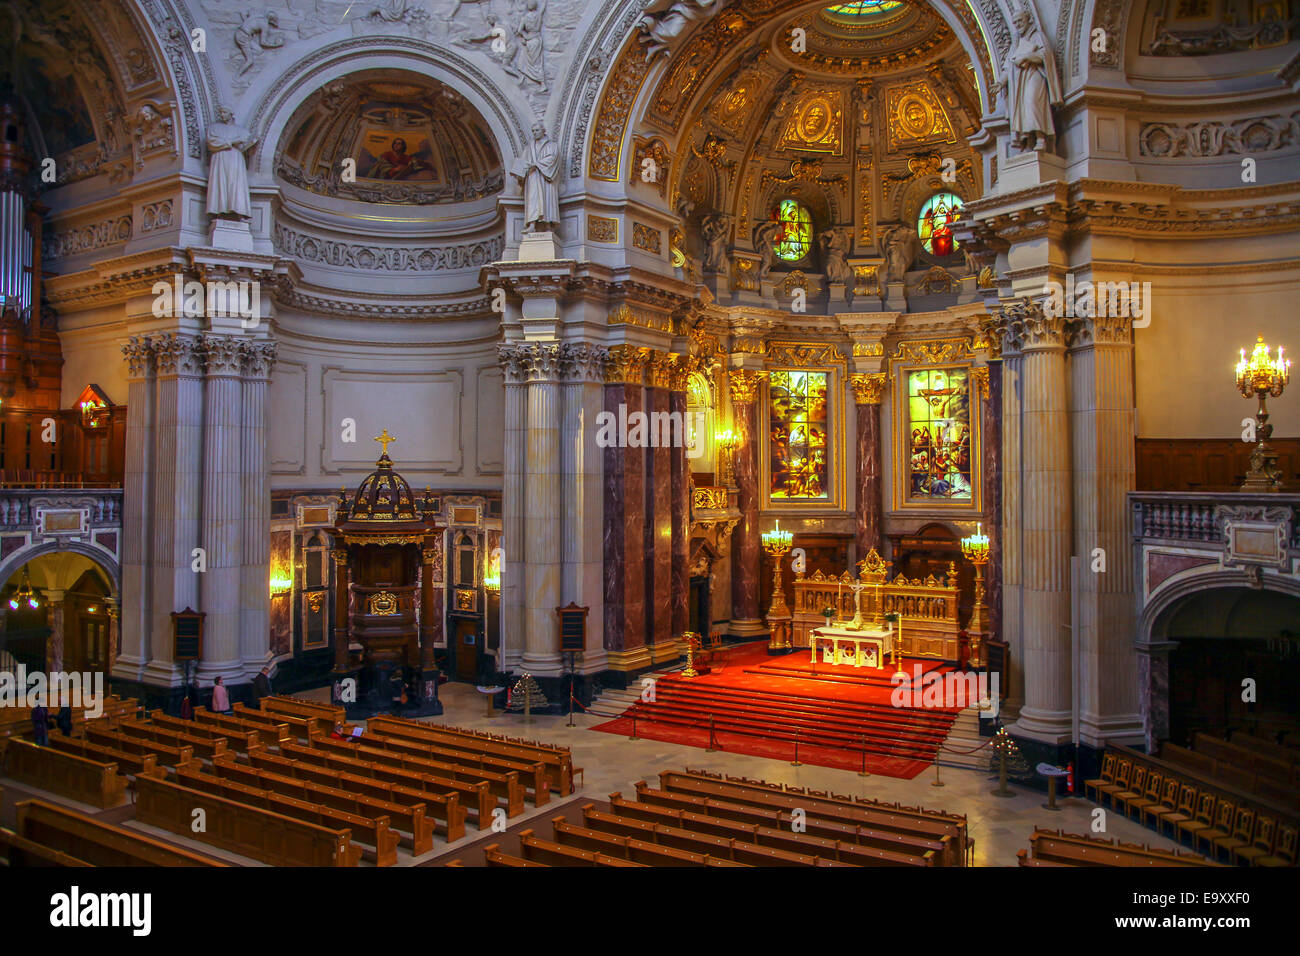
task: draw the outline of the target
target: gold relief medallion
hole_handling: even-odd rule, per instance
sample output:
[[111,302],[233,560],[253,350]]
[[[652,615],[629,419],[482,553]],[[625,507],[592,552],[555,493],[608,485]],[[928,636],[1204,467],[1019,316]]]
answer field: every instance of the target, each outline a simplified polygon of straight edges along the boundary
[[371,596],[367,602],[367,614],[375,616],[394,616],[398,614],[398,604],[396,596],[392,592],[382,591]]

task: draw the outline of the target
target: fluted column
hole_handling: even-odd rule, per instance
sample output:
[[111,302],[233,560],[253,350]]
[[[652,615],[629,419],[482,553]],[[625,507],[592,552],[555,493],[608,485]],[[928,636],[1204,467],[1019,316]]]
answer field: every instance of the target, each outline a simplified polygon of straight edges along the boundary
[[[199,680],[207,682],[220,675],[229,683],[239,682],[243,677],[240,659],[240,591],[243,508],[243,483],[240,465],[241,441],[241,344],[234,336],[209,334],[201,337],[206,359],[206,415],[203,424],[203,513],[200,543],[206,552],[207,571],[200,576],[200,597],[206,614]],[[264,582],[261,591],[266,592],[269,586]]]
[[1072,731],[1072,697],[1070,644],[1071,534],[1071,500],[1072,496],[1070,430],[1066,377],[1064,319],[1045,314],[1040,302],[1021,301],[1003,309],[1021,353],[1021,378],[1020,545],[1022,588],[1025,700],[1013,733],[1053,745],[1069,742]]
[[560,345],[560,361],[563,375],[561,421],[561,474],[564,534],[561,594],[561,606],[572,602],[589,608],[586,646],[578,667],[584,673],[600,672],[607,664],[602,638],[603,600],[603,457],[596,443],[596,419],[604,407],[603,384],[607,351],[603,347],[579,343]]
[[128,368],[128,396],[122,514],[123,536],[122,546],[121,647],[112,671],[113,676],[125,680],[139,680],[152,652],[152,538],[150,517],[153,506],[155,418],[155,360],[151,341],[146,337],[131,337],[122,349]]
[[560,418],[559,349],[557,345],[533,345],[526,359],[527,409],[525,516],[525,608],[523,669],[535,675],[557,676],[561,673],[556,608],[560,606],[562,541],[560,486]]
[[334,578],[334,624],[333,631],[334,665],[333,677],[337,678],[344,675],[350,671],[349,660],[350,627],[349,612],[350,590],[350,575],[348,553],[345,548],[339,547],[331,551],[335,571]]
[[524,647],[524,586],[522,578],[524,566],[524,491],[526,484],[525,444],[527,399],[524,375],[524,349],[503,345],[498,351],[505,382],[505,402],[503,439],[504,463],[502,515],[504,562],[502,572],[502,627],[498,668],[503,671],[516,670],[522,658]]
[[240,654],[246,674],[253,675],[266,661],[269,645],[269,583],[270,483],[267,462],[267,394],[276,352],[275,342],[247,342],[242,346],[243,374],[241,383],[242,427],[241,463],[240,468],[243,490],[241,560]]
[[1006,695],[1002,710],[1011,718],[1017,714],[1025,699],[1021,544],[1022,459],[1023,433],[1021,425],[1022,392],[1021,377],[1023,358],[1017,342],[1006,327],[1006,317],[998,313],[991,332],[1001,343],[1001,378],[1002,517],[1000,528],[1002,607],[999,636],[1008,646],[1009,664],[1004,676]]
[[850,382],[854,397],[856,422],[856,514],[855,543],[858,560],[862,560],[872,549],[882,552],[883,489],[882,472],[881,405],[886,379],[885,373],[851,373]]
[[1076,599],[1075,636],[1079,643],[1079,741],[1100,748],[1108,740],[1141,741],[1143,732],[1137,683],[1138,657],[1134,647],[1134,570],[1127,494],[1135,488],[1133,349],[1128,317],[1103,317],[1079,322],[1070,355],[1072,373],[1075,551],[1080,557]]
[[732,563],[732,614],[731,633],[740,636],[755,636],[768,633],[759,611],[759,572],[761,565],[759,518],[758,459],[759,444],[757,394],[767,372],[748,369],[732,369],[729,376],[734,428],[739,433],[740,443],[735,452],[735,480],[739,491],[737,504],[742,517],[733,532]]
[[200,608],[200,573],[194,569],[194,548],[205,548],[204,561],[210,544],[204,541],[201,527],[204,407],[203,350],[199,336],[170,332],[153,340],[156,363],[156,414],[152,514],[152,590],[150,659],[145,668],[152,684],[171,685],[179,679],[172,658],[172,612]]

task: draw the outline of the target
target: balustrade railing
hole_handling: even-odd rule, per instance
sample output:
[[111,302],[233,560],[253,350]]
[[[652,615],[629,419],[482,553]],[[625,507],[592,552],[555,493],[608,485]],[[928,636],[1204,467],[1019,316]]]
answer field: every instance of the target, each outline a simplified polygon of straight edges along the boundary
[[27,489],[0,488],[0,530],[10,531],[27,529],[34,526],[38,511],[44,508],[63,512],[89,508],[89,524],[94,527],[113,526],[121,523],[122,490],[110,488],[88,489],[54,488]]

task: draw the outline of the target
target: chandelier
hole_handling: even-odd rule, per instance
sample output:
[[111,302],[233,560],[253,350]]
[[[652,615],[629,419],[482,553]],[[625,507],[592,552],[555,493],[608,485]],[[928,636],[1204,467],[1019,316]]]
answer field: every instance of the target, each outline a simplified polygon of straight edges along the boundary
[[34,610],[39,606],[39,601],[35,592],[30,583],[28,569],[24,567],[21,581],[18,587],[13,593],[9,601],[9,606],[12,610],[16,610],[25,605],[27,607]]

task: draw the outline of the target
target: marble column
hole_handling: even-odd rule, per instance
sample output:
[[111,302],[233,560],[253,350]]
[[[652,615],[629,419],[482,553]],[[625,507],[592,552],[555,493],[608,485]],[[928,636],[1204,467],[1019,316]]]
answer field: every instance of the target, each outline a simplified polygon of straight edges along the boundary
[[243,486],[241,564],[240,655],[246,675],[253,676],[266,663],[269,647],[270,483],[267,456],[267,395],[276,353],[276,344],[269,341],[246,342],[242,347],[243,373],[241,384],[242,427],[241,472]]
[[855,541],[857,560],[862,560],[873,548],[879,553],[883,552],[883,490],[882,467],[881,405],[886,379],[885,372],[875,373],[853,373],[850,377],[850,385],[853,391],[856,422],[856,483],[855,487],[856,509]]
[[526,360],[527,398],[527,424],[526,447],[527,479],[525,491],[524,540],[525,572],[523,669],[536,676],[559,676],[562,672],[559,644],[557,607],[561,606],[562,525],[561,518],[559,346],[545,344],[531,346]]
[[1002,597],[1002,536],[1000,532],[1002,520],[1002,364],[1000,360],[990,361],[983,376],[984,384],[981,393],[981,447],[985,509],[990,547],[989,561],[984,570],[985,592],[990,634],[1001,641]]
[[[640,669],[652,662],[646,649],[645,551],[643,546],[645,521],[645,448],[620,447],[618,442],[610,442],[603,449],[604,481],[604,607],[605,645],[611,668],[623,671]],[[622,422],[638,411],[644,411],[644,376],[649,350],[622,344],[610,349],[606,367],[605,412]]]
[[563,606],[572,602],[589,609],[587,621],[587,642],[577,668],[582,674],[603,671],[607,662],[602,635],[604,614],[603,531],[603,453],[596,443],[597,417],[604,407],[604,377],[607,349],[582,342],[560,345],[561,366],[564,378],[561,415],[561,470],[564,536],[561,593]]
[[1074,634],[1078,644],[1079,673],[1077,677],[1080,742],[1099,749],[1108,741],[1138,743],[1144,739],[1138,693],[1134,611],[1135,572],[1127,494],[1135,488],[1135,409],[1130,321],[1127,317],[1101,317],[1077,322],[1070,352],[1074,486],[1074,553],[1080,557],[1076,583]]
[[50,630],[46,645],[45,665],[48,673],[62,672],[64,668],[65,646],[65,599],[66,591],[52,588],[46,588],[43,595],[46,607],[47,626]]
[[107,661],[107,673],[112,674],[121,651],[120,605],[116,599],[106,597],[105,601],[107,614],[109,619],[106,651]]
[[152,524],[152,586],[151,657],[146,666],[145,682],[166,687],[179,683],[180,677],[172,658],[172,611],[201,610],[199,582],[202,572],[195,571],[194,549],[205,548],[205,562],[210,556],[201,525],[203,484],[204,352],[200,337],[186,333],[166,333],[153,340],[157,372],[153,499],[148,519]]
[[1021,351],[1021,550],[1025,701],[1013,733],[1053,746],[1069,742],[1072,735],[1072,666],[1070,650],[1071,598],[1072,489],[1070,431],[1065,360],[1065,320],[1045,314],[1040,302],[1021,300],[1003,309]]
[[121,347],[128,367],[127,414],[122,519],[123,525],[122,546],[121,647],[112,671],[114,678],[139,681],[152,652],[152,536],[149,519],[153,506],[155,419],[155,358],[149,337],[132,337]]
[[427,674],[434,669],[434,649],[443,637],[444,606],[444,591],[442,575],[441,535],[426,535],[421,552],[422,565],[421,572],[421,606],[419,639],[420,643],[420,666],[422,673]]
[[501,346],[498,352],[505,382],[505,403],[503,441],[504,463],[502,513],[502,546],[504,553],[501,596],[502,624],[497,665],[500,670],[508,672],[517,670],[524,651],[524,586],[522,578],[524,567],[524,502],[526,482],[525,435],[527,401],[524,364],[525,349],[513,346]]
[[333,629],[334,667],[332,676],[336,679],[350,672],[349,648],[350,638],[349,604],[350,594],[350,573],[348,553],[344,547],[332,549],[331,554],[334,564],[334,625]]
[[[657,352],[652,355],[647,372],[649,388],[645,391],[650,424],[649,447],[647,452],[645,548],[647,556],[646,581],[648,643],[655,645],[655,661],[677,656],[672,632],[672,463],[674,438],[672,434],[670,381],[674,360],[670,354]],[[661,422],[668,422],[667,430],[662,426]]]
[[[678,641],[689,627],[689,578],[688,574],[691,482],[689,471],[688,448],[685,443],[689,441],[692,424],[687,408],[687,390],[691,364],[688,356],[675,356],[670,382],[670,411],[682,424],[683,445],[672,448],[671,513],[671,637]],[[703,443],[706,437],[698,434],[696,441]],[[706,637],[708,632],[706,622],[703,630]]]
[[759,516],[758,460],[759,444],[757,397],[766,372],[747,369],[732,369],[729,374],[734,427],[741,439],[735,453],[735,480],[739,491],[737,504],[742,517],[733,532],[732,561],[732,621],[730,631],[735,636],[752,637],[768,633],[759,609],[759,575],[761,563]]
[[[201,545],[206,551],[207,570],[199,576],[201,608],[205,613],[203,646],[198,673],[201,683],[221,676],[229,686],[241,682],[243,675],[240,660],[240,582],[242,559],[243,484],[240,463],[241,441],[241,343],[235,336],[208,334],[202,337],[206,366],[206,414],[203,424],[203,497]],[[261,590],[267,593],[268,585],[264,581]]]

